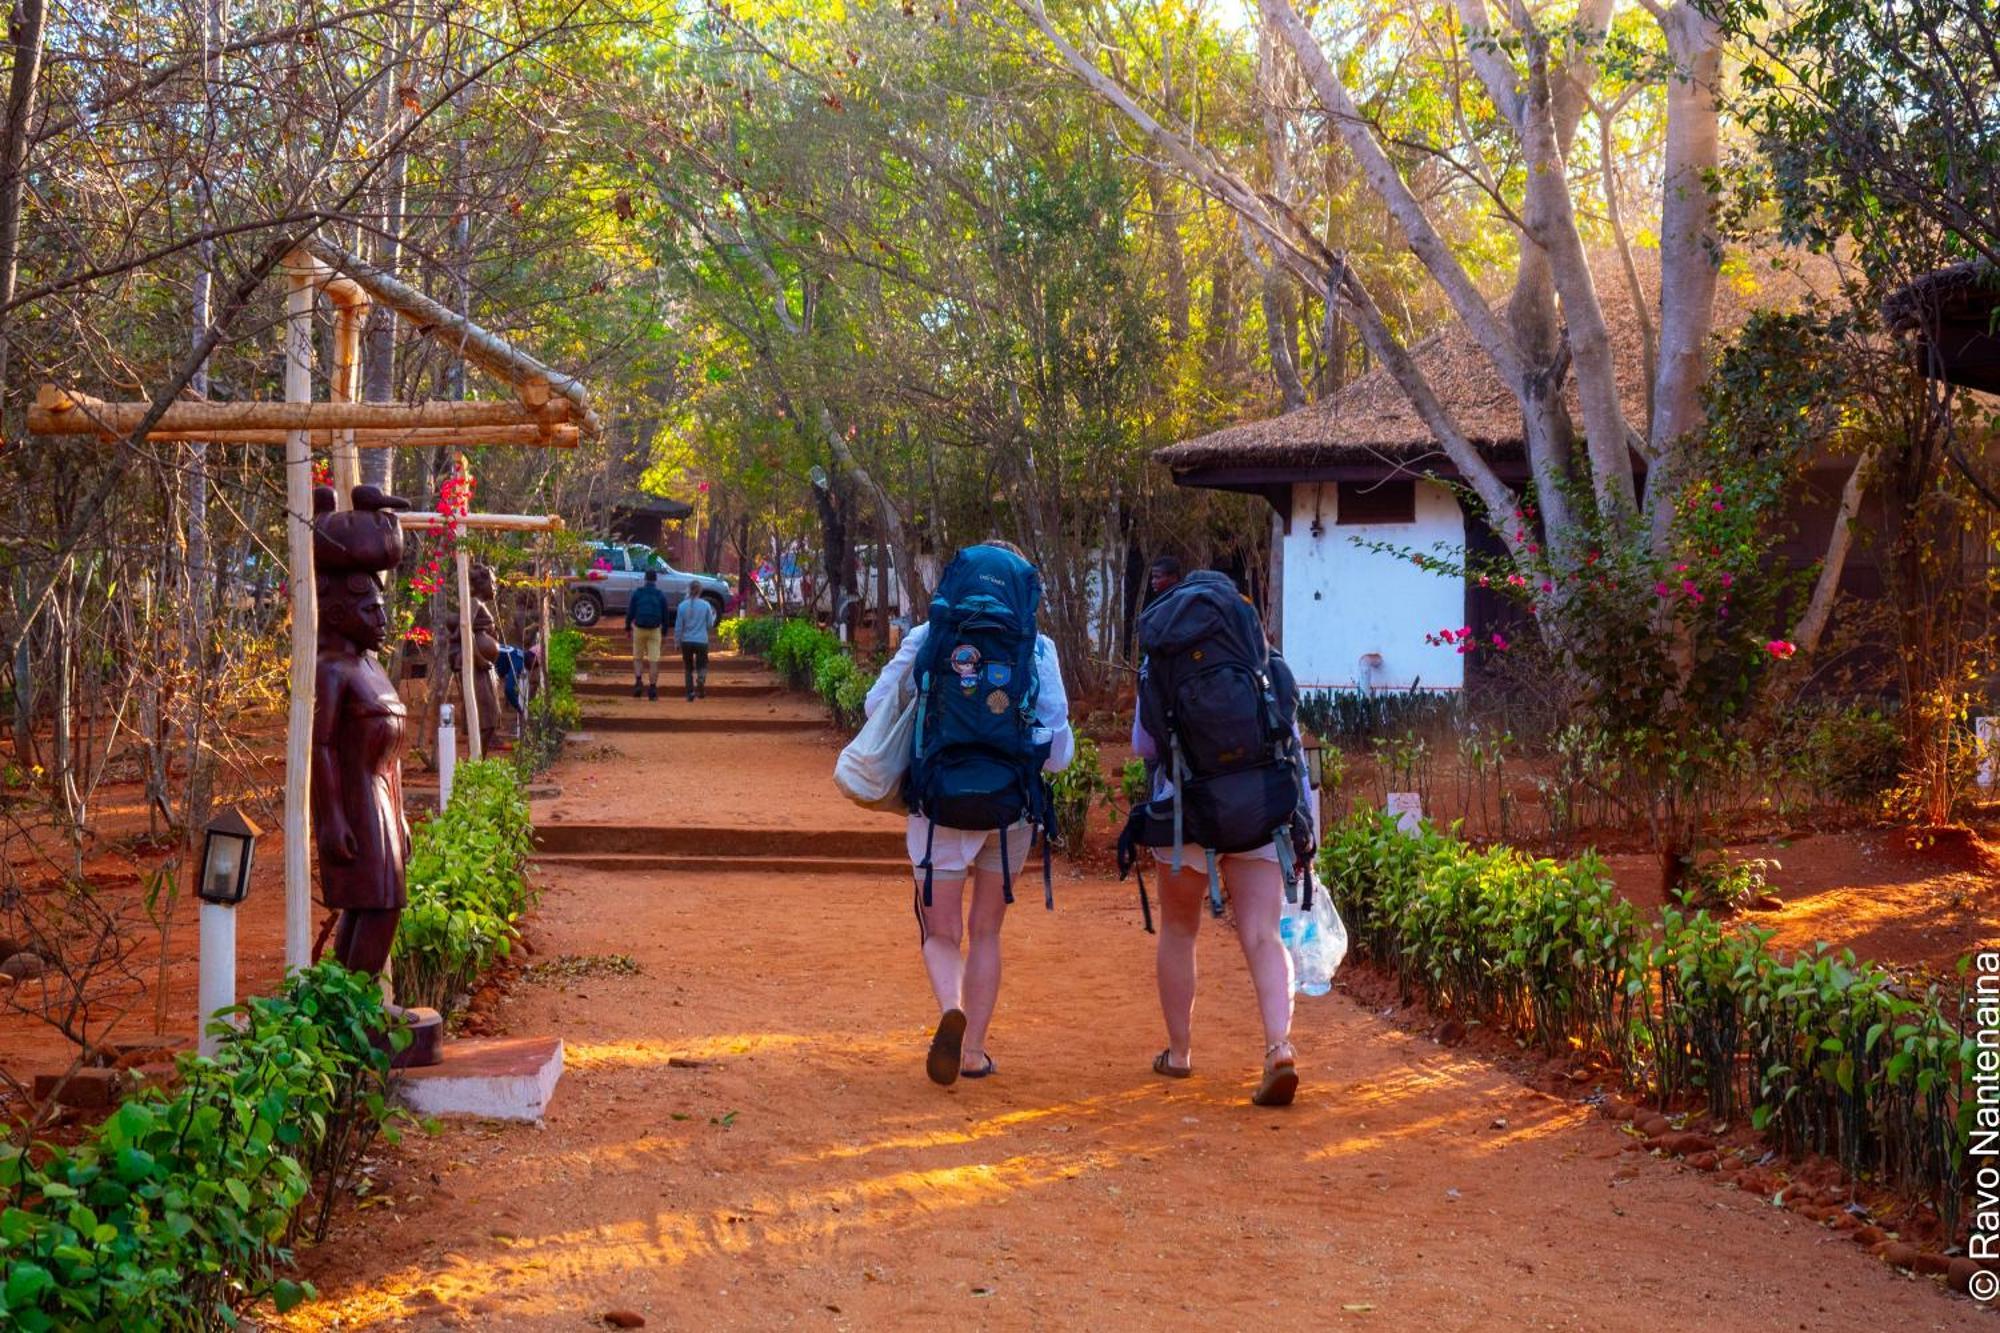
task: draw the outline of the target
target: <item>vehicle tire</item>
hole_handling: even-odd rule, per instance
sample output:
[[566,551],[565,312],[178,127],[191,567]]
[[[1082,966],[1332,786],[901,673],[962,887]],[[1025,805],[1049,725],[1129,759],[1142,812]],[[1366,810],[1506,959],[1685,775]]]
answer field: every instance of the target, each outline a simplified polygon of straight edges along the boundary
[[580,628],[590,628],[602,619],[604,612],[602,598],[598,593],[586,590],[573,594],[569,608],[570,617],[574,625]]
[[712,607],[718,622],[725,616],[726,610],[725,600],[722,596],[711,591],[705,591],[701,595]]

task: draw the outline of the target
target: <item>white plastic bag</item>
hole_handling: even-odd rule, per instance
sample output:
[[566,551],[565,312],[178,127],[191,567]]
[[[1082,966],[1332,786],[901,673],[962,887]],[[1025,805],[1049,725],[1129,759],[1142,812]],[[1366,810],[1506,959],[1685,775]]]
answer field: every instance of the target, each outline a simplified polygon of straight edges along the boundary
[[1291,958],[1296,993],[1315,996],[1327,993],[1348,949],[1347,932],[1324,885],[1315,884],[1310,911],[1303,910],[1299,902],[1284,902],[1280,925],[1281,938]]
[[901,794],[902,779],[911,763],[917,702],[913,692],[907,698],[878,708],[838,757],[834,774],[835,785],[852,801],[869,809],[904,810]]

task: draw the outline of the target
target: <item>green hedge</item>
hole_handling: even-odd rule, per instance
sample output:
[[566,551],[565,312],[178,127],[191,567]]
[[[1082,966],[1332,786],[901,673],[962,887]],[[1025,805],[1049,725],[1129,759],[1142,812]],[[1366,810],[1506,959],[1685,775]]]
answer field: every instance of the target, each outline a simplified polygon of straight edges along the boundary
[[718,643],[757,656],[768,656],[780,626],[786,622],[775,616],[733,617],[721,622],[717,628]]
[[1390,816],[1366,813],[1331,831],[1319,867],[1350,930],[1356,954],[1396,972],[1407,996],[1557,1048],[1573,1042],[1617,1057],[1629,1081],[1670,1102],[1696,1095],[1720,1119],[1746,1116],[1787,1152],[1817,1151],[1932,1201],[1950,1232],[1963,1207],[1973,1041],[1951,1021],[1936,987],[1915,996],[1881,968],[1824,949],[1788,960],[1769,949],[1769,931],[1725,929],[1706,913],[1666,907],[1650,922],[1616,894],[1607,870],[1593,854],[1568,863],[1529,858],[1504,847],[1481,851],[1431,828],[1404,837]]
[[524,787],[515,768],[501,759],[466,762],[457,767],[451,799],[445,809],[415,829],[408,871],[409,901],[400,922],[393,955],[393,974],[398,1003],[450,1011],[469,995],[481,974],[510,952],[517,920],[534,901],[524,869],[533,847],[533,828]]
[[291,1244],[303,1230],[322,1235],[333,1200],[346,1189],[361,1154],[385,1121],[389,1050],[408,1034],[391,1034],[375,981],[328,961],[294,974],[282,995],[237,1006],[244,1026],[224,1025],[215,1057],[183,1056],[173,1091],[152,1086],[135,1093],[75,1148],[0,1146],[0,1326],[30,1330],[209,1330],[236,1326],[235,1310],[268,1297],[283,1311],[312,1295],[310,1287],[279,1275],[291,1265]]
[[1054,809],[1056,844],[1073,855],[1083,851],[1087,837],[1090,812],[1099,801],[1108,799],[1110,786],[1104,774],[1098,745],[1091,738],[1078,734],[1075,739],[1075,750],[1071,763],[1063,770],[1049,776],[1049,787]]

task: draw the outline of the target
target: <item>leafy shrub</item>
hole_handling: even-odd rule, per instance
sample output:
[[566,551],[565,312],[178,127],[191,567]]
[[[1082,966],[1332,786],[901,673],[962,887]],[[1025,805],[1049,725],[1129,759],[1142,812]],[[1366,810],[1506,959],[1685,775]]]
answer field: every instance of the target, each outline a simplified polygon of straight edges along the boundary
[[574,690],[579,658],[587,642],[585,634],[571,626],[552,633],[548,646],[546,666],[547,687],[541,696],[532,700],[523,730],[522,741],[514,753],[514,764],[525,779],[545,770],[560,753],[564,735],[581,727],[581,712]]
[[0,1323],[26,1330],[210,1330],[236,1326],[233,1310],[269,1296],[282,1312],[313,1294],[308,1286],[278,1276],[291,1262],[291,1242],[307,1224],[322,1235],[333,1200],[349,1187],[352,1168],[387,1118],[386,1089],[390,1050],[408,1035],[391,1032],[374,980],[327,961],[294,974],[282,994],[237,1006],[243,1027],[223,1026],[215,1057],[183,1056],[174,1090],[150,1086],[135,1093],[75,1148],[0,1146]]
[[874,676],[856,670],[839,684],[835,697],[829,703],[838,724],[849,731],[858,731],[865,720],[865,703],[867,694],[874,681]]
[[1103,773],[1099,749],[1095,741],[1086,736],[1077,735],[1075,752],[1067,768],[1048,777],[1054,810],[1056,844],[1073,854],[1082,850],[1086,841],[1091,809],[1109,794],[1109,785]]
[[1787,961],[1769,950],[1769,931],[1726,931],[1706,912],[1667,907],[1652,924],[1616,895],[1602,864],[1592,855],[1561,865],[1500,847],[1481,852],[1429,827],[1404,837],[1391,818],[1371,812],[1355,816],[1327,837],[1319,866],[1361,956],[1396,972],[1407,995],[1550,1045],[1578,1042],[1622,1060],[1628,1078],[1667,1099],[1698,1092],[1721,1119],[1745,1114],[1789,1153],[1818,1152],[1930,1198],[1950,1232],[1966,1199],[1964,1168],[1974,1046],[1952,1023],[1936,986],[1916,997],[1882,969],[1824,949]]
[[398,927],[393,970],[399,1003],[425,1005],[448,1011],[469,993],[482,973],[510,951],[516,920],[533,902],[524,867],[533,847],[533,828],[526,796],[516,770],[501,760],[461,763],[447,808],[415,829],[409,865],[409,901]]
[[768,656],[776,636],[784,621],[775,616],[739,617],[723,620],[717,628],[718,641],[741,652],[759,656]]
[[1145,760],[1135,757],[1127,760],[1120,772],[1119,790],[1128,808],[1146,802],[1151,796],[1146,779]]
[[1804,746],[1808,777],[1818,796],[1851,805],[1871,805],[1896,784],[1901,769],[1902,737],[1896,722],[1877,709],[1855,704],[1815,719],[1806,737]]
[[804,620],[790,619],[782,622],[775,633],[767,660],[792,688],[811,688],[815,683],[821,658],[831,655],[845,656],[845,649],[836,636]]

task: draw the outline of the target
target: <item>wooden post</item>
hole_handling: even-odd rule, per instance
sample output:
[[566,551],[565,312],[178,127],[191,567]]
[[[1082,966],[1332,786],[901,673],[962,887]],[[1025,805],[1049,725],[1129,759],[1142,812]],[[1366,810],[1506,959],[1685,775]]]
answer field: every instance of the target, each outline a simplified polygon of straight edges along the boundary
[[474,675],[478,667],[474,642],[469,553],[461,546],[455,550],[456,581],[458,600],[460,650],[459,655],[464,714],[464,723],[469,759],[482,759],[481,726]]
[[545,694],[548,688],[548,663],[550,648],[549,591],[548,562],[546,556],[546,540],[540,546],[535,563],[538,599],[539,623],[539,694]]
[[[290,693],[287,731],[283,835],[287,972],[310,965],[312,887],[310,807],[311,761],[317,642],[317,601],[312,549],[312,454],[305,430],[294,430],[287,444],[285,468],[291,634]],[[302,265],[287,269],[284,386],[287,403],[306,403],[311,399],[314,293],[311,268]]]
[[[335,363],[331,380],[331,400],[350,404],[358,399],[360,383],[360,343],[362,328],[370,308],[369,298],[350,282],[343,280],[327,283],[327,291],[336,308],[335,337]],[[353,426],[337,427],[331,450],[331,476],[337,507],[343,511],[351,508],[351,493],[361,480],[359,455]]]

